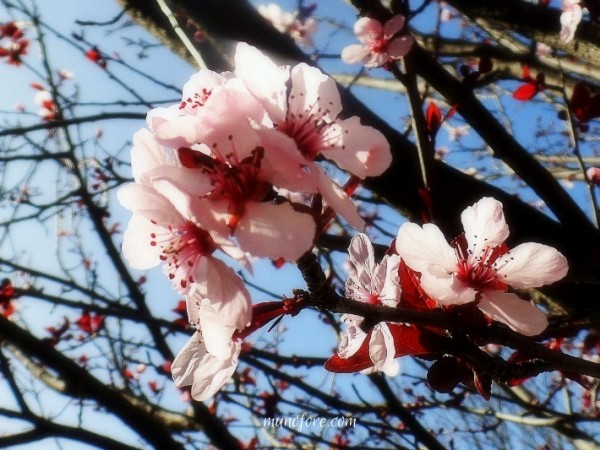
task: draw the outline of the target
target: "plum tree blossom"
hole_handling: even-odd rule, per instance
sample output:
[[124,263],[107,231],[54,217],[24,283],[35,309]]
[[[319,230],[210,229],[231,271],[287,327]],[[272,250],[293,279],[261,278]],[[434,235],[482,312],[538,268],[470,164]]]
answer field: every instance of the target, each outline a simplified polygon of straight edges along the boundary
[[398,36],[405,24],[405,17],[401,15],[395,15],[382,25],[380,21],[367,17],[360,18],[354,25],[354,31],[361,44],[354,44],[344,48],[341,55],[343,61],[347,63],[360,63],[369,68],[381,67],[390,61],[399,59],[406,55],[412,47],[414,40],[409,34]]
[[378,130],[361,124],[358,117],[339,118],[342,108],[340,97],[334,80],[317,69],[302,63],[292,68],[278,66],[256,48],[240,42],[235,53],[236,75],[242,79],[248,89],[262,104],[268,114],[269,123],[257,128],[265,148],[277,148],[279,158],[298,164],[306,171],[312,174],[318,189],[326,202],[355,228],[362,229],[364,223],[358,214],[352,202],[339,186],[329,178],[315,160],[319,156],[323,156],[359,178],[379,175],[388,168],[391,162],[391,155],[388,142]]
[[561,30],[560,31],[560,38],[563,42],[568,43],[573,39],[578,26],[582,19],[583,13],[582,9],[580,5],[580,0],[562,0],[562,13],[560,17]]
[[210,398],[229,380],[237,367],[239,354],[241,350],[241,343],[232,341],[228,344],[223,359],[208,352],[202,333],[198,330],[188,341],[174,360],[171,368],[172,376],[177,387],[191,386],[191,394],[194,399],[200,401]]
[[463,211],[461,218],[465,233],[449,245],[438,227],[432,224],[426,224],[421,227],[413,223],[404,223],[399,230],[395,248],[408,267],[420,273],[420,282],[423,290],[443,306],[458,305],[475,302],[478,308],[493,319],[504,323],[523,335],[537,335],[546,328],[547,322],[545,314],[528,301],[522,300],[514,293],[506,292],[508,287],[518,289],[538,287],[552,283],[564,277],[568,270],[567,262],[563,255],[554,248],[538,243],[522,243],[510,251],[504,243],[509,234],[501,203],[491,198],[484,198]]
[[[346,282],[346,296],[352,300],[395,307],[399,301],[401,292],[398,273],[400,259],[399,255],[385,255],[379,264],[375,264],[373,247],[367,236],[361,233],[357,235],[352,239],[348,250],[350,263],[353,269]],[[383,322],[375,325],[368,334],[360,328],[364,318],[355,315],[347,314],[342,316],[342,321],[347,324],[347,330],[341,333],[338,355],[342,358],[346,359],[356,354],[362,346],[364,341],[368,339],[369,356],[373,364],[374,370],[381,371],[390,376],[395,376],[399,371],[399,365],[395,358],[396,352],[393,335],[387,323]]]
[[299,44],[305,47],[313,47],[313,36],[316,32],[318,28],[318,23],[314,18],[310,17],[300,20],[298,14],[294,14],[283,10],[280,6],[274,3],[267,4],[258,6],[258,12],[273,25],[273,27],[282,33],[288,34]]

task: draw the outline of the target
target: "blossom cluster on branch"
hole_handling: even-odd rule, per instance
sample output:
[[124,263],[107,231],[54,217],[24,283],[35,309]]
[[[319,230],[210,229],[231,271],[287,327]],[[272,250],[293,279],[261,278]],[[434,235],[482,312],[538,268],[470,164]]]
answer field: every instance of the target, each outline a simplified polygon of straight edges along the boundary
[[357,117],[341,118],[341,102],[335,81],[317,69],[302,63],[294,67],[279,67],[254,47],[242,43],[236,48],[234,73],[217,73],[204,69],[192,76],[183,89],[182,101],[178,104],[149,111],[147,118],[149,128],[136,133],[131,156],[134,182],[119,190],[119,201],[134,213],[124,236],[123,251],[132,268],[147,269],[161,263],[176,290],[186,296],[189,320],[198,330],[172,364],[172,373],[179,386],[192,384],[192,397],[201,400],[212,395],[235,370],[240,344],[234,333],[247,327],[252,321],[252,305],[249,293],[229,262],[251,270],[250,257],[261,257],[279,261],[294,261],[312,248],[315,236],[326,228],[334,211],[356,229],[363,229],[364,223],[346,190],[331,179],[317,160],[324,157],[352,175],[347,191],[355,189],[357,180],[381,174],[391,163],[389,144],[379,131],[361,124]]

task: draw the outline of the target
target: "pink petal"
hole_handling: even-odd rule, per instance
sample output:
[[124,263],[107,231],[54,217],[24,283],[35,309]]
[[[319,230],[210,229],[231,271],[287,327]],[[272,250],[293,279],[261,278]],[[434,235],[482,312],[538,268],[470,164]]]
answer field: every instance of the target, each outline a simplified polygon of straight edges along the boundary
[[410,268],[418,272],[430,272],[435,273],[439,271],[440,275],[453,273],[456,269],[457,263],[457,258],[452,248],[447,242],[444,236],[439,228],[432,224],[426,224],[421,227],[413,223],[407,222],[400,227],[396,240],[396,250]]
[[556,249],[542,244],[534,243],[526,243],[518,246],[511,250],[500,258],[495,263],[500,280],[516,288],[529,288],[538,287],[553,283],[563,278],[568,273],[568,263],[565,257]]
[[[214,307],[209,299],[203,299],[201,302],[199,315],[200,321],[200,325],[204,338],[207,351],[218,359],[223,360],[227,360],[230,356],[232,343],[232,336],[236,329],[243,329],[245,326],[239,327],[239,322],[245,321],[248,323],[252,315],[247,313],[248,307],[243,300],[237,302],[233,301],[224,302],[218,309]],[[246,318],[242,318],[245,314]]]
[[465,236],[470,250],[475,250],[480,251],[486,247],[490,247],[502,244],[507,238],[509,234],[509,230],[505,221],[502,204],[498,201],[486,196],[473,205],[465,209],[461,215],[461,219],[465,232]]
[[293,113],[297,117],[306,117],[311,116],[327,123],[333,121],[338,115],[342,109],[341,101],[335,80],[321,72],[318,68],[311,67],[304,63],[300,63],[292,69],[291,74],[292,86],[289,97],[289,113]]
[[207,257],[202,260],[197,278],[196,289],[192,298],[197,307],[202,307],[202,299],[206,299],[209,303],[203,307],[208,311],[208,304],[212,308],[211,315],[207,313],[205,319],[200,312],[201,326],[204,320],[216,321],[225,326],[240,330],[246,327],[251,320],[252,315],[251,311],[252,307],[250,295],[247,290],[243,281],[235,272],[222,261],[211,257]]
[[399,14],[394,16],[390,20],[386,21],[383,27],[383,38],[390,39],[397,33],[401,31],[404,26],[405,22],[405,17]]
[[245,214],[241,219],[234,233],[240,243],[241,248],[255,256],[264,257],[275,259],[282,258],[288,261],[295,261],[306,252],[313,248],[316,226],[313,218],[308,214],[295,211],[289,203],[275,204],[265,202],[263,203],[247,203],[245,207]]
[[144,174],[159,166],[172,165],[166,149],[158,143],[151,132],[146,129],[142,129],[134,134],[133,139],[134,144],[131,150],[131,158],[132,174],[135,180],[139,182],[144,178]]
[[386,51],[391,59],[398,59],[405,56],[411,49],[414,44],[414,38],[409,35],[405,35],[394,39],[387,45]]
[[380,67],[387,63],[389,59],[389,55],[385,52],[379,52],[375,53],[372,53],[368,61],[364,63],[364,67],[367,68],[375,68]]
[[357,211],[356,205],[352,201],[348,195],[332,180],[319,168],[315,165],[319,178],[319,190],[328,206],[329,206],[338,214],[347,221],[350,226],[360,231],[364,230],[364,221],[360,216]]
[[476,306],[487,315],[493,319],[507,325],[512,329],[526,336],[534,336],[539,334],[544,331],[548,323],[546,315],[540,310],[534,306],[531,302],[520,299],[516,294],[497,291],[484,291],[481,302]]
[[384,135],[373,127],[362,125],[358,116],[354,116],[336,123],[339,127],[339,132],[343,138],[343,145],[322,151],[323,156],[333,161],[341,168],[357,176],[362,179],[368,176],[377,176],[384,172],[390,165],[392,161],[392,157],[389,144]]
[[295,141],[283,133],[274,129],[260,128],[257,132],[265,149],[265,154],[264,163],[261,168],[261,173],[265,180],[269,181],[279,188],[283,188],[294,192],[315,193],[318,191],[318,177],[309,169],[313,164],[307,161],[298,149]]
[[383,37],[383,29],[381,24],[378,20],[366,17],[362,17],[355,23],[354,28],[355,35],[356,35],[360,42],[370,44],[379,39]]
[[146,121],[149,127],[152,131],[157,141],[162,145],[172,148],[186,147],[199,142],[197,136],[197,126],[199,119],[195,116],[181,114],[177,104],[167,108],[156,108],[149,111],[147,115]]
[[371,49],[369,46],[357,44],[353,44],[344,48],[342,51],[341,56],[342,61],[349,64],[359,63],[363,64],[370,60],[371,54]]
[[289,69],[279,67],[271,60],[254,47],[242,42],[237,45],[234,59],[235,63],[235,74],[242,79],[248,89],[263,105],[274,122],[279,123],[285,120],[287,99],[287,89],[286,84],[289,78]]

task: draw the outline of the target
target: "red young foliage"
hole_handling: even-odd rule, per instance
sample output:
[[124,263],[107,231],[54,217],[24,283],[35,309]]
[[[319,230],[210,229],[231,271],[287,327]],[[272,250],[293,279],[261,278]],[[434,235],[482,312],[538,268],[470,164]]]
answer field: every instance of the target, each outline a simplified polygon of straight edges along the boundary
[[89,335],[95,335],[103,328],[104,324],[104,316],[99,314],[92,315],[89,311],[84,311],[80,317],[76,320],[75,324],[83,331]]
[[546,88],[545,79],[545,75],[539,72],[535,78],[532,77],[528,66],[523,66],[523,73],[522,77],[526,84],[522,85],[514,91],[513,96],[516,99],[523,101],[527,101],[532,99],[536,94],[540,92]]
[[97,47],[94,46],[84,54],[91,61],[95,63],[104,69],[107,67],[107,61],[105,57],[104,57]]
[[569,107],[573,115],[579,124],[586,124],[591,120],[600,116],[600,94],[592,95],[590,89],[582,83],[576,83],[569,105]]

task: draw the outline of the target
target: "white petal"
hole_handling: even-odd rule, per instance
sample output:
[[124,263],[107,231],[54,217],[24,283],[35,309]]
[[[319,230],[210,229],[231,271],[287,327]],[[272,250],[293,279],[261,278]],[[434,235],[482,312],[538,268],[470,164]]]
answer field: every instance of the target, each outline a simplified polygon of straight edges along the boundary
[[212,355],[207,353],[198,366],[193,375],[193,381],[191,393],[192,397],[198,401],[202,401],[211,397],[221,389],[231,378],[237,367],[239,354],[241,350],[241,343],[237,342],[232,344],[229,357],[223,360],[218,359]]
[[479,251],[488,246],[492,247],[504,243],[509,234],[509,230],[505,221],[502,204],[498,201],[486,196],[473,205],[465,209],[461,215],[461,219],[465,232],[465,236],[470,250],[475,250]]
[[207,356],[206,349],[203,342],[201,333],[196,332],[186,343],[175,358],[171,366],[171,371],[174,382],[177,387],[190,386],[193,382],[193,376],[195,371],[204,358]]
[[439,228],[432,224],[426,224],[421,227],[413,223],[407,222],[400,227],[396,240],[396,251],[410,268],[418,272],[438,272],[449,274],[455,272],[457,264],[457,258],[453,249],[447,242],[444,236]]
[[373,328],[369,344],[369,355],[375,367],[380,371],[391,377],[396,376],[399,372],[399,364],[395,357],[395,348],[394,339],[387,325],[383,323],[380,323]]
[[240,247],[254,256],[265,257],[275,259],[282,258],[287,261],[295,261],[306,252],[312,249],[316,230],[316,225],[313,217],[309,214],[295,211],[289,203],[274,204],[266,202],[260,203],[249,202],[245,206],[245,212],[234,232],[240,243]]
[[473,289],[458,279],[453,275],[438,270],[434,273],[427,271],[422,272],[420,282],[422,287],[425,292],[437,301],[437,303],[444,306],[465,304],[474,301],[476,297],[477,291]]
[[154,246],[150,245],[151,239],[150,234],[155,233],[157,234],[168,231],[153,224],[146,218],[138,214],[134,214],[130,220],[124,234],[122,248],[123,254],[131,268],[145,270],[160,264],[160,257],[161,250],[159,246]]
[[385,255],[380,265],[380,270],[385,273],[383,287],[381,288],[379,298],[381,302],[387,306],[394,307],[397,305],[400,300],[401,292],[401,288],[399,282],[399,275],[400,255]]
[[375,270],[375,264],[373,247],[368,237],[364,233],[360,233],[353,237],[348,248],[348,254],[350,263],[354,266],[357,278],[360,280],[364,274],[368,279],[364,281],[369,281],[373,275]]
[[345,315],[341,317],[348,325],[347,331],[340,333],[340,342],[338,352],[339,357],[346,359],[354,355],[359,350],[367,336],[367,334],[360,327],[360,323],[362,323],[363,318],[352,315]]
[[552,283],[561,279],[568,273],[568,264],[566,258],[554,248],[538,243],[525,243],[516,247],[498,259],[495,263],[500,280],[516,288],[527,288],[538,287]]
[[539,334],[544,331],[548,323],[546,315],[529,301],[522,300],[515,294],[498,291],[484,291],[481,302],[476,306],[493,319],[507,325],[512,329],[526,336],[534,336]]

